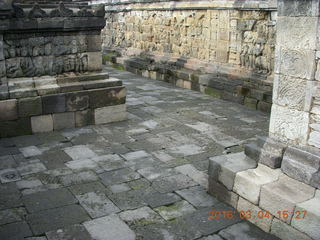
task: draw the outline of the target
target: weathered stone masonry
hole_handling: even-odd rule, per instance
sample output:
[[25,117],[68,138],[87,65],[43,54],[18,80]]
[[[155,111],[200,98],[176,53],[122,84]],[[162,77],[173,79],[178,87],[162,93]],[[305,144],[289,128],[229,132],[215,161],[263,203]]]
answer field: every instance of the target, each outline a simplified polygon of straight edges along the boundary
[[100,31],[105,25],[103,6],[76,8],[67,8],[64,4],[54,5],[48,8],[43,8],[36,4],[25,8],[19,6],[2,3],[0,10],[1,21],[0,34],[0,137],[5,137],[57,130],[64,128],[78,127],[93,124],[104,123],[126,119],[125,109],[126,89],[122,86],[122,82],[116,79],[109,78],[108,74],[100,72],[102,68],[101,41]]
[[117,60],[125,65],[126,69],[155,79],[168,81],[178,86],[201,91],[214,96],[248,105],[253,108],[270,112],[274,59],[276,13],[275,5],[265,1],[242,2],[232,1],[188,1],[148,3],[132,3],[127,5],[122,2],[116,3],[106,3],[106,26],[103,31],[103,49],[108,50],[116,50],[127,58]]

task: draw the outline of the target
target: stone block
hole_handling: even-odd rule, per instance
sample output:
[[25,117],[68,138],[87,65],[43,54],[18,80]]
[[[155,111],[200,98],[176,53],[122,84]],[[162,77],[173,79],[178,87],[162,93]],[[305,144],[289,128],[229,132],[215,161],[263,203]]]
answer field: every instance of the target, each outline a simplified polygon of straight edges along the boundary
[[[279,46],[291,49],[310,49],[315,50],[316,48],[317,39],[314,34],[317,32],[317,26],[318,24],[317,17],[312,17],[302,16],[297,18],[295,17],[279,16],[277,20],[277,43]],[[306,4],[307,1],[304,1],[304,4]]]
[[298,78],[276,74],[275,75],[274,82],[273,99],[273,103],[286,107],[302,111],[302,110],[309,111],[311,103],[308,99],[312,88],[312,82],[308,81]]
[[312,16],[316,17],[319,16],[319,4],[317,0],[307,0],[303,1],[297,0],[278,0],[278,15],[281,16],[299,17],[304,16],[312,17]]
[[116,215],[113,215],[113,214],[108,216],[100,218],[85,222],[83,224],[93,239],[100,240],[115,240],[113,239],[122,240],[134,240],[136,237],[135,233]]
[[68,226],[63,228],[63,229],[54,230],[52,231],[46,232],[46,237],[40,238],[35,238],[25,239],[28,240],[57,240],[66,238],[67,239],[71,239],[84,240],[91,239],[91,237],[90,235],[85,228],[85,227],[79,224],[75,224],[75,225]]
[[245,97],[244,100],[244,105],[252,109],[256,110],[257,108],[258,100],[256,99]]
[[270,137],[268,137],[262,145],[261,150],[259,162],[272,168],[279,168],[281,165],[282,160],[284,152],[286,148],[286,145]]
[[253,204],[246,200],[240,197],[239,198],[239,199],[237,207],[236,207],[238,212],[244,211],[245,213],[248,211],[250,212],[252,217],[248,218],[247,220],[260,228],[264,231],[267,232],[271,231],[270,230],[273,217],[270,213],[270,218],[268,217],[261,218],[257,217],[263,212],[265,217],[267,215],[266,211]]
[[42,114],[42,102],[41,97],[33,97],[31,98],[22,98],[18,100],[18,113],[19,117],[27,117],[31,116],[40,115]]
[[290,177],[310,185],[313,174],[320,170],[320,152],[318,149],[305,147],[305,148],[292,147],[290,146],[285,151],[281,167],[282,171]]
[[17,104],[17,100],[16,99],[12,99],[10,100],[6,100],[0,101],[0,121],[14,120],[18,118]]
[[278,211],[284,211],[284,210],[288,211],[288,218],[284,219],[281,215],[281,220],[286,221],[284,222],[290,223],[293,212],[297,204],[305,201],[311,199],[314,195],[315,189],[305,184],[295,180],[285,175],[281,175],[278,181],[264,185],[261,189],[260,199],[259,206],[264,209],[268,211],[273,215],[279,217]]
[[66,101],[65,94],[56,94],[54,95],[42,96],[42,110],[43,114],[55,113],[64,112],[66,111]]
[[93,125],[94,123],[94,110],[90,109],[86,109],[88,110],[80,111],[75,112],[75,126],[77,127],[81,127],[89,125]]
[[[282,75],[290,76],[292,77],[310,80],[312,80],[314,76],[316,66],[315,63],[315,51],[313,50],[290,50],[282,48],[281,49],[278,55],[276,55],[276,64],[279,64],[279,70]],[[276,73],[278,73],[277,70]]]
[[30,118],[19,118],[18,120],[14,121],[0,121],[0,137],[10,137],[22,135],[27,135],[32,134]]
[[209,171],[208,173],[210,178],[214,178],[213,179],[220,182],[230,190],[232,190],[233,189],[234,181],[237,171],[238,172],[244,171],[251,168],[256,168],[257,164],[253,159],[247,158],[243,152],[242,152],[240,153],[239,153],[224,155],[219,156],[210,158],[209,163]]
[[301,212],[306,210],[306,214],[305,217],[297,218],[293,218],[292,221],[291,225],[300,231],[307,234],[309,236],[314,239],[320,239],[320,233],[319,229],[320,223],[320,190],[317,190],[314,198],[311,199],[307,201],[297,204],[295,211],[295,212],[300,211],[302,217],[305,214]]
[[259,201],[261,187],[266,184],[277,181],[281,172],[280,169],[274,170],[266,166],[259,164],[256,169],[250,169],[245,171],[239,172],[236,175],[234,184],[233,191],[243,198],[244,198],[257,205]]
[[89,94],[86,92],[73,92],[71,93],[67,93],[66,96],[66,111],[81,111],[86,109],[89,108]]
[[285,139],[283,138],[289,139],[298,143],[306,143],[309,129],[309,113],[292,109],[280,106],[276,104],[273,104],[271,114],[269,131],[271,134],[271,136],[279,137],[281,139]]
[[251,144],[245,144],[245,150],[244,148],[245,155],[254,160],[257,162],[259,162],[261,151],[261,146],[260,148],[257,144],[253,143],[249,143]]
[[115,105],[122,104],[124,104],[126,99],[126,88],[124,87],[114,87],[112,88],[107,88],[95,90],[91,90],[89,91],[89,95],[90,101],[89,99],[90,104],[90,108],[98,108]]
[[118,105],[106,107],[98,108],[94,110],[94,114],[95,124],[103,124],[113,122],[122,121],[127,119],[126,105],[124,104],[120,105]]
[[100,52],[101,50],[101,45],[102,41],[101,36],[100,34],[95,34],[97,35],[88,35],[86,36],[87,44],[87,51],[90,52]]
[[257,107],[257,109],[263,112],[270,113],[271,111],[272,104],[267,102],[261,101],[259,101]]
[[67,189],[64,188],[60,189],[54,189],[47,191],[43,191],[36,193],[23,196],[23,198],[22,199],[28,211],[28,212],[32,213],[48,209],[53,208],[59,207],[72,204],[77,203],[77,200]]
[[297,230],[291,226],[276,218],[274,218],[272,222],[271,230],[271,234],[283,240],[301,239],[302,240],[312,240],[311,238]]
[[233,192],[229,190],[222,184],[209,177],[208,193],[210,194],[219,200],[230,205],[235,208],[237,207],[239,197],[238,196],[238,195]]
[[53,131],[53,121],[52,116],[50,113],[49,115],[45,115],[35,116],[31,117],[31,124],[32,132],[35,133],[48,132]]
[[[35,235],[40,235],[45,233],[45,232],[65,227],[66,226],[84,222],[89,219],[90,219],[86,212],[78,205],[73,204],[57,208],[45,210],[37,212],[27,215],[27,220],[32,230]],[[48,219],[49,216],[49,221]]]
[[88,71],[98,71],[102,69],[102,55],[100,51],[98,52],[89,52],[85,53],[88,57]]
[[68,128],[74,128],[75,126],[75,113],[73,112],[67,112],[63,113],[56,113],[52,115],[53,121],[53,126],[54,130],[58,130]]
[[17,222],[4,225],[0,226],[0,238],[3,239],[25,239],[32,236],[32,232],[31,231],[28,224],[24,221],[19,221],[21,222]]

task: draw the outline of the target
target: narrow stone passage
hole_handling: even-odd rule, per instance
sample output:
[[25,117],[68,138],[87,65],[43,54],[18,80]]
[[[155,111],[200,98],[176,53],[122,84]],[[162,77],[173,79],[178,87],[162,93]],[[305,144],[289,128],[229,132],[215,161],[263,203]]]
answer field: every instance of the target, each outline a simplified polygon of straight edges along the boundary
[[[204,239],[208,240],[231,239],[277,239],[242,219],[237,215],[234,209],[206,194],[207,180],[208,157],[243,151],[242,144],[254,139],[255,135],[266,135],[268,128],[268,115],[233,103],[224,101],[196,92],[178,88],[166,83],[143,78],[127,72],[105,67],[105,71],[110,72],[110,76],[121,79],[128,90],[127,107],[129,121],[111,124],[64,130],[50,133],[4,139],[0,139],[0,239],[22,239],[37,236],[37,240],[70,239],[122,240],[139,239]],[[227,212],[231,213],[228,218],[222,214],[219,219],[208,219],[210,211]]]

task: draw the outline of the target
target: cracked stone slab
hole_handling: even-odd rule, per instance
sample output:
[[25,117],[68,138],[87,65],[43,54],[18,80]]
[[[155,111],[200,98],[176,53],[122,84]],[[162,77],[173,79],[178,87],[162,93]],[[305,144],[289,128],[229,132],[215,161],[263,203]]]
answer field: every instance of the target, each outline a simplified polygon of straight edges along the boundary
[[31,213],[48,209],[67,205],[77,203],[77,201],[75,197],[66,189],[52,189],[54,190],[45,191],[37,193],[24,196],[23,197],[22,199],[28,211]]
[[155,212],[150,208],[148,207],[143,207],[133,210],[128,210],[120,213],[119,216],[121,219],[130,225],[146,225],[156,223],[161,223],[165,221]]
[[97,154],[92,151],[91,149],[84,145],[76,145],[78,146],[68,147],[70,148],[65,148],[64,151],[74,160],[86,159],[91,158],[97,157]]
[[91,192],[102,193],[103,193],[106,191],[106,187],[100,182],[98,181],[94,181],[96,182],[92,182],[75,185],[69,186],[68,189],[75,195],[80,195]]
[[[65,226],[70,225],[81,223],[90,219],[84,209],[78,205],[69,205],[61,207],[42,211],[37,212],[27,215],[27,220],[32,230],[35,235],[40,235],[52,230],[56,230]],[[50,220],[48,221],[50,215]]]
[[135,240],[136,235],[135,234],[118,216],[114,215],[99,218],[89,221],[83,223],[83,224],[93,239],[98,240]]
[[173,154],[171,155],[182,156],[187,156],[199,154],[204,152],[203,148],[197,145],[193,144],[185,144],[187,145],[176,146],[178,147],[173,147],[168,149],[169,153]]
[[17,169],[19,172],[21,176],[29,175],[32,174],[41,172],[47,170],[44,164],[42,163],[38,160],[30,160],[32,161],[25,162],[21,164],[20,165]]
[[269,240],[279,240],[278,238],[269,234],[267,234],[263,231],[257,227],[250,223],[246,222],[241,222],[228,227],[227,228],[220,231],[219,235],[224,238],[222,239],[231,240],[255,239],[258,240],[260,239]]
[[48,240],[60,240],[65,239],[84,240],[90,240],[92,239],[90,235],[86,229],[85,228],[85,227],[79,224],[75,224],[75,225],[68,226],[68,227],[46,232],[46,236]]
[[187,189],[183,189],[175,192],[179,195],[194,206],[197,207],[206,207],[213,206],[218,203],[219,203],[219,201],[213,197],[209,195],[203,187],[195,186],[196,187],[191,187]]
[[116,206],[122,210],[127,210],[139,208],[144,206],[147,205],[143,200],[141,197],[141,192],[139,191],[134,190],[130,191],[113,194],[108,196]]
[[76,197],[79,201],[80,205],[87,211],[92,218],[96,218],[115,213],[119,212],[120,210],[119,208],[115,206],[113,202],[107,198],[105,194],[101,193],[90,192],[80,195],[76,195]]
[[155,208],[154,210],[158,213],[166,220],[171,220],[193,212],[197,210],[190,204],[187,201],[183,200],[182,201],[176,202],[172,204],[167,206],[163,206]]
[[13,209],[9,209],[1,210],[0,213],[0,225],[2,225],[15,222],[22,221],[24,216],[25,214],[26,216],[26,210],[23,208],[11,208]]
[[17,222],[4,225],[0,226],[0,239],[24,239],[25,237],[29,237],[32,236],[32,233],[28,225],[25,221],[19,221],[21,222]]
[[181,198],[177,195],[174,193],[160,193],[154,190],[152,190],[148,189],[148,190],[143,191],[141,195],[140,196],[143,201],[153,208],[160,207],[160,206],[169,205],[181,200]]
[[70,174],[59,176],[59,179],[61,183],[65,186],[71,186],[69,185],[79,184],[96,181],[99,180],[98,176],[92,172],[90,171],[85,171],[83,172],[82,172]]
[[179,175],[175,175],[161,178],[156,179],[152,184],[152,187],[158,191],[158,192],[163,193],[171,192],[185,188],[191,187],[197,185],[197,183],[195,182],[190,178],[182,174],[177,174]]
[[159,177],[164,177],[177,174],[177,172],[170,168],[156,167],[146,167],[148,168],[139,169],[137,172],[144,177],[150,181],[152,181]]
[[34,146],[27,146],[29,147],[19,148],[20,152],[24,155],[23,156],[27,158],[37,156],[42,154],[42,153],[38,147]]
[[130,186],[128,184],[124,183],[120,184],[116,184],[109,187],[113,194],[114,193],[119,193],[131,190]]
[[108,186],[109,185],[119,184],[122,183],[127,182],[141,178],[140,177],[140,175],[132,170],[128,168],[122,168],[122,169],[111,171],[100,174],[99,175],[103,183],[104,184]]
[[186,164],[173,168],[177,171],[189,177],[195,181],[197,183],[206,188],[208,188],[208,175],[196,169],[193,165],[189,164]]
[[142,150],[141,151],[131,152],[124,154],[121,156],[124,158],[128,161],[144,158],[150,157],[150,154]]

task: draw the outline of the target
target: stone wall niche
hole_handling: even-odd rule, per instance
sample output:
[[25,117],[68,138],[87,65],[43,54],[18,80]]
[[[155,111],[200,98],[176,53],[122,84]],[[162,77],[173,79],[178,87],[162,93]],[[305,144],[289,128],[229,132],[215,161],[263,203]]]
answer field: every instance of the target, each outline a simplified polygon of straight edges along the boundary
[[31,7],[22,8],[17,4],[0,3],[0,10],[1,25],[0,30],[0,137],[5,137],[58,130],[65,128],[79,127],[92,124],[99,124],[122,120],[126,119],[125,101],[126,97],[126,89],[118,79],[109,78],[108,74],[102,72],[101,36],[101,30],[105,25],[103,5],[93,7],[85,6],[80,9],[75,6],[68,8],[62,3],[48,7],[35,4]]

